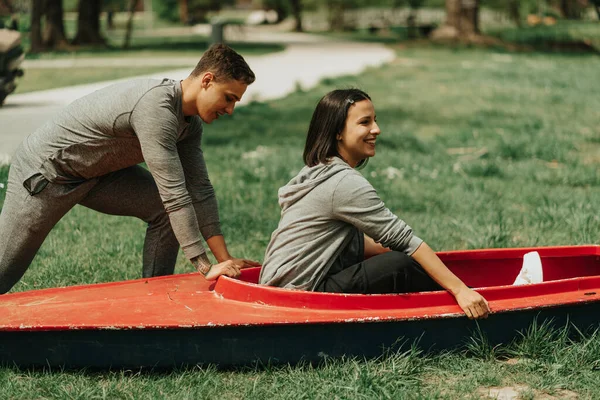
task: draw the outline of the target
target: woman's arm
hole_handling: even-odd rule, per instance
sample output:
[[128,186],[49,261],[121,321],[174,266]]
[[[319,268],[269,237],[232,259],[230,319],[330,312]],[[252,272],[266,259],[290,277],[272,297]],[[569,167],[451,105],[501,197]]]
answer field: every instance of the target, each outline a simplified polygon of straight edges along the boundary
[[[489,305],[483,296],[469,288],[455,275],[447,268],[431,248],[426,243],[422,243],[412,255],[412,256],[435,281],[447,290],[456,298],[457,302],[469,318],[486,318],[490,311]],[[364,234],[364,255],[365,259],[387,252],[391,250],[376,242],[368,236]]]
[[364,257],[365,259],[381,254],[391,251],[391,249],[387,248],[376,242],[371,238],[365,234],[364,237]]
[[412,256],[435,281],[451,293],[455,298],[458,304],[469,318],[473,319],[480,318],[486,318],[490,311],[489,305],[485,298],[478,293],[468,287],[455,275],[451,272],[428,245],[423,242],[412,255]]
[[374,239],[372,244],[365,239],[365,255],[374,253],[378,254],[388,247],[393,250],[402,251],[414,258],[435,281],[451,293],[469,318],[477,318],[486,317],[490,311],[486,300],[478,293],[470,289],[446,267],[429,246],[413,234],[412,229],[403,221],[387,209],[373,188],[364,177],[357,173],[347,175],[341,179],[332,196],[332,213],[335,218],[353,225],[370,238]]

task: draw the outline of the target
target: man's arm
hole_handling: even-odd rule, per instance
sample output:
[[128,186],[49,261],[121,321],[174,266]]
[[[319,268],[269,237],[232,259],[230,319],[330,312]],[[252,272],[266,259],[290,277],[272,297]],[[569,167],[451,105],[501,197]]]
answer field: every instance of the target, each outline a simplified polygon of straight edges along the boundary
[[[201,146],[201,141],[202,129],[200,123],[195,118],[188,127],[185,138],[177,143],[177,150],[184,176],[186,188],[191,198],[196,215],[198,225],[203,238],[207,241],[214,236],[222,235],[221,227],[219,218],[218,205],[215,192],[209,177],[208,171]],[[217,253],[213,250],[213,252],[218,259]]]
[[[428,245],[414,235],[410,227],[387,209],[370,184],[362,177],[358,175],[350,175],[339,183],[332,199],[334,213],[338,218],[355,226],[367,235],[375,239],[373,243],[365,242],[365,252],[370,251],[376,253],[387,247],[399,251],[403,251],[414,258],[423,268],[427,274],[454,296],[458,304],[469,318],[485,318],[490,311],[487,301],[478,293],[470,289],[455,275],[448,269]],[[380,243],[382,247],[376,248],[375,243]]]
[[194,266],[196,270],[206,276],[210,270],[212,266],[206,254],[207,253],[204,253],[200,255],[191,259],[191,262]]
[[[213,280],[222,275],[237,278],[241,273],[241,269],[243,266],[239,264],[240,259],[234,259],[226,260],[212,266],[205,253],[192,259],[191,262],[200,273],[208,280]],[[246,259],[241,261],[247,261]]]
[[202,234],[218,263],[231,260],[240,268],[255,266],[260,266],[257,262],[232,257],[228,250],[220,225],[216,195],[208,175],[208,171],[201,147],[201,126],[196,119],[189,126],[186,138],[178,142],[177,146],[179,155],[185,175],[186,185],[192,199],[199,227]]
[[192,259],[206,252],[201,242],[200,231],[191,198],[186,187],[184,171],[178,152],[177,141],[179,122],[172,102],[162,88],[158,87],[149,91],[139,100],[130,117],[131,124],[137,135],[146,164],[156,183],[162,201],[170,220],[173,231],[179,243],[187,258]]

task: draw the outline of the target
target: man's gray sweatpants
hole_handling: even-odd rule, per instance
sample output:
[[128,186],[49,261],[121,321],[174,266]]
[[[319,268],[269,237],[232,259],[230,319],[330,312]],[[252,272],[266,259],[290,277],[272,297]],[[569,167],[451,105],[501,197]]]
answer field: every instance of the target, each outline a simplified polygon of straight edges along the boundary
[[[8,292],[21,278],[31,263],[46,237],[58,221],[75,205],[79,204],[106,214],[137,217],[148,223],[143,251],[143,277],[161,276],[173,273],[179,248],[179,244],[173,232],[153,178],[149,172],[140,166],[134,166],[76,184],[58,184],[50,182],[38,193],[33,195],[24,186],[25,178],[16,159],[10,167],[6,197],[0,216],[0,294]],[[46,181],[41,177],[43,187]]]

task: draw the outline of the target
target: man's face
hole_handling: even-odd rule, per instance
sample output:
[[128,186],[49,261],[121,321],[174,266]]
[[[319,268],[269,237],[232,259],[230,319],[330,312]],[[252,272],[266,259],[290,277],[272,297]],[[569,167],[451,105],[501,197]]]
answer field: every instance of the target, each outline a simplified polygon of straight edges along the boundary
[[240,101],[247,88],[248,84],[235,80],[231,80],[215,81],[213,76],[211,79],[203,81],[202,89],[196,99],[196,103],[198,114],[203,121],[208,124],[217,119],[224,114],[232,115],[236,101]]

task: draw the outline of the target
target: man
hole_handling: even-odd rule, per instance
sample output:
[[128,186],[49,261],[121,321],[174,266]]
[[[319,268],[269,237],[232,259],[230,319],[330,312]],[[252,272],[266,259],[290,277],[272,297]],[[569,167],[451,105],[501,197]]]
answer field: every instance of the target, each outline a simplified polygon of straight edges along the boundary
[[[5,293],[23,276],[50,230],[76,203],[107,214],[139,217],[148,223],[143,254],[143,277],[173,274],[179,246],[198,271],[211,281],[221,275],[238,276],[241,268],[258,264],[230,256],[221,231],[215,194],[208,176],[201,148],[202,122],[210,123],[224,114],[232,114],[236,102],[240,101],[247,88],[255,79],[254,74],[241,56],[226,45],[218,44],[208,49],[190,75],[183,81],[145,79],[116,84],[88,95],[72,103],[50,121],[24,140],[12,159],[5,202],[0,217],[0,294]],[[219,264],[211,265],[199,235],[204,237]],[[137,164],[146,161],[148,170]]]

